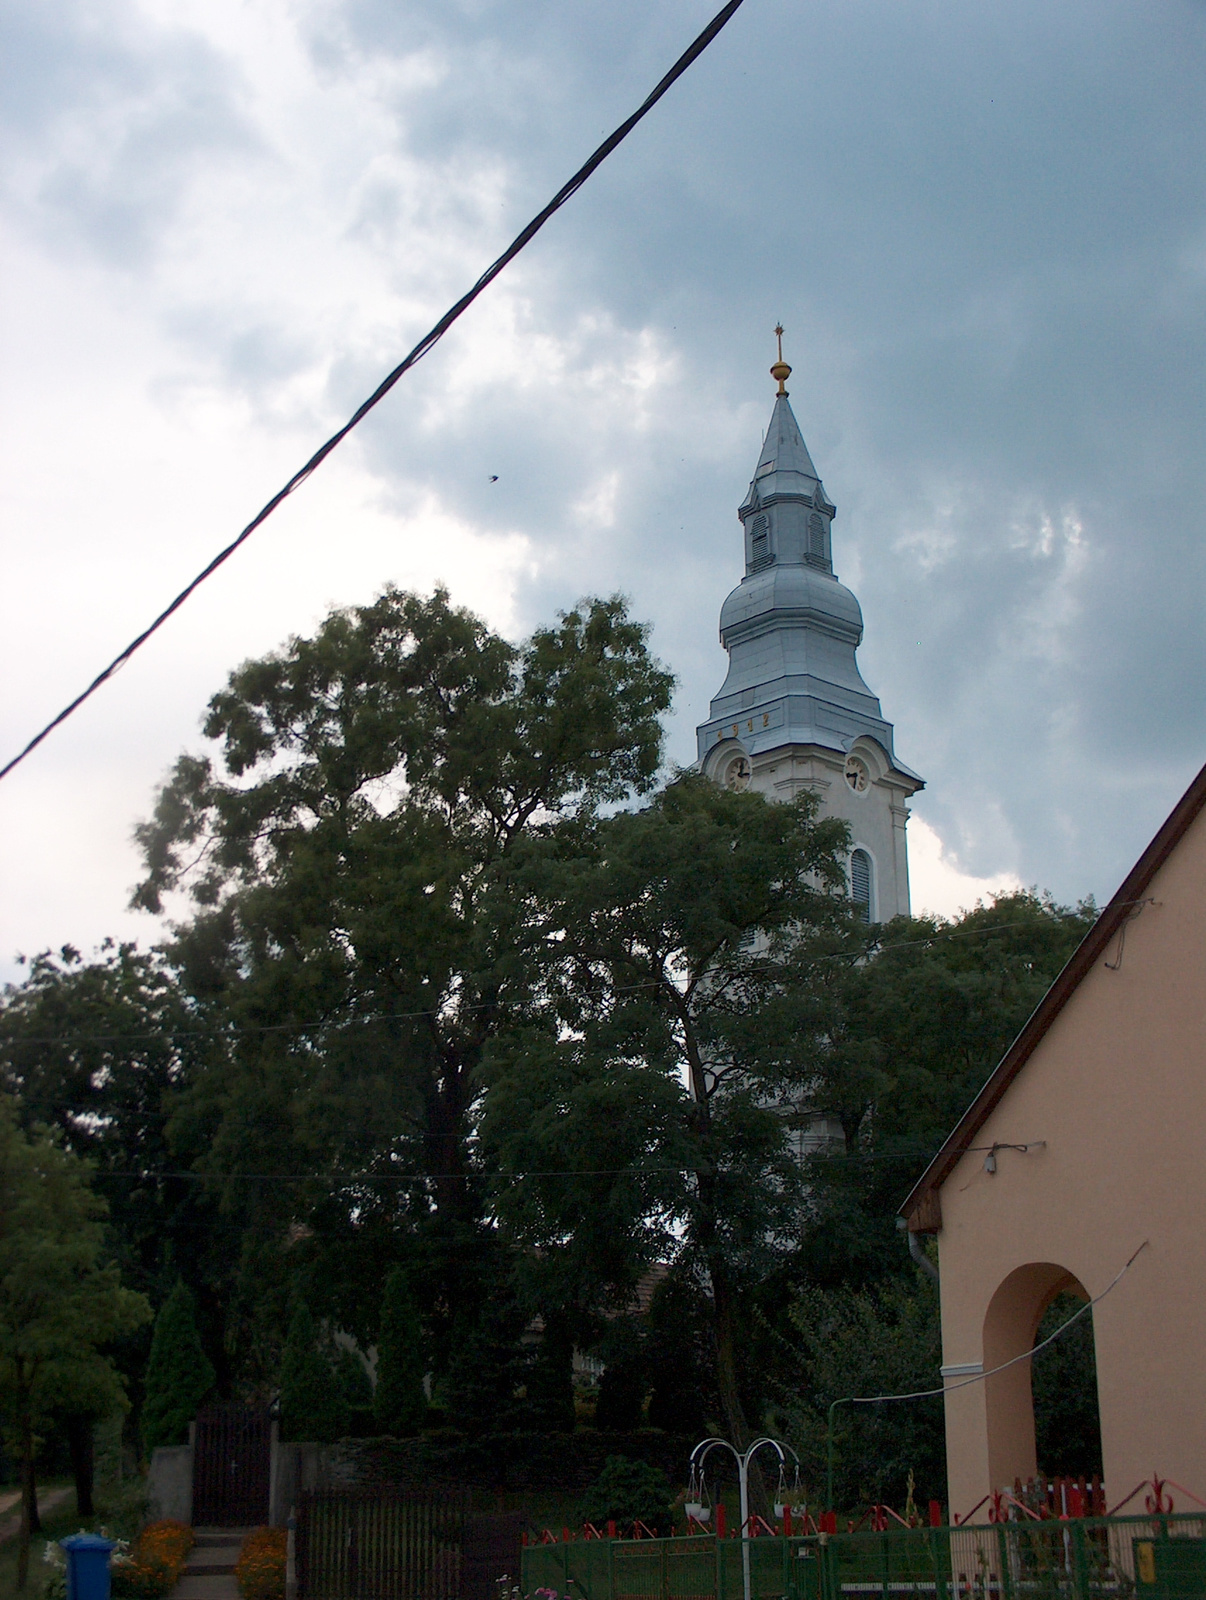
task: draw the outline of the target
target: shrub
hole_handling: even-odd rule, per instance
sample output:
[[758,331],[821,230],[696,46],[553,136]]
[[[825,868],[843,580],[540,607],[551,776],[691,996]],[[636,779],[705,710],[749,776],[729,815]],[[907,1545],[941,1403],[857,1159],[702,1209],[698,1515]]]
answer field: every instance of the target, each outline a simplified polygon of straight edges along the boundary
[[214,1368],[203,1350],[196,1324],[194,1299],[182,1281],[178,1281],[160,1310],[155,1322],[145,1379],[145,1393],[141,1416],[142,1441],[148,1455],[158,1446],[172,1446],[186,1442],[188,1425],[215,1382]]
[[111,1561],[112,1594],[120,1600],[160,1600],[175,1587],[195,1541],[192,1528],[169,1518],[146,1526],[128,1553],[115,1554]]
[[243,1544],[235,1571],[236,1580],[243,1600],[284,1600],[286,1577],[287,1549],[287,1533],[284,1529],[261,1527],[249,1534]]
[[486,1489],[554,1491],[559,1494],[582,1494],[597,1481],[609,1456],[620,1455],[634,1461],[645,1461],[673,1477],[681,1473],[696,1438],[647,1429],[620,1433],[583,1428],[572,1434],[501,1433],[470,1438],[453,1430],[434,1431],[417,1438],[400,1440],[385,1438],[341,1441],[338,1447],[340,1480],[363,1487],[383,1483],[420,1487],[434,1480],[465,1483]]
[[601,1529],[609,1520],[625,1524],[640,1520],[653,1534],[668,1535],[673,1532],[672,1494],[668,1478],[659,1468],[618,1455],[608,1457],[599,1478],[588,1493],[584,1508],[585,1519]]
[[341,1386],[336,1380],[327,1339],[323,1338],[307,1305],[301,1299],[295,1305],[282,1355],[280,1374],[280,1423],[282,1440],[310,1440],[330,1444],[347,1431],[348,1408]]

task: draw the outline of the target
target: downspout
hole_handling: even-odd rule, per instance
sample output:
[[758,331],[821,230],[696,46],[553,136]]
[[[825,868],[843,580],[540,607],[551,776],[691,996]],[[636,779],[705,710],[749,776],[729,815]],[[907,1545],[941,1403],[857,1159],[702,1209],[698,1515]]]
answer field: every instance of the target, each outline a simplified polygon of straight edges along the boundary
[[939,1272],[922,1248],[918,1235],[909,1229],[905,1218],[897,1217],[896,1227],[906,1233],[910,1257],[936,1284],[939,1280]]

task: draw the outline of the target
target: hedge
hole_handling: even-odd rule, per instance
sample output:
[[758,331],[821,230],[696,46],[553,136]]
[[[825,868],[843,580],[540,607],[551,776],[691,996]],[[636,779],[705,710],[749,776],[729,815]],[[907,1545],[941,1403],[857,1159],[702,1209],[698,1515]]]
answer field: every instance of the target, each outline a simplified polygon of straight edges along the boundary
[[333,1477],[342,1484],[365,1487],[385,1483],[419,1487],[438,1479],[488,1489],[583,1492],[597,1481],[609,1456],[621,1456],[662,1469],[673,1485],[685,1480],[689,1454],[696,1440],[654,1429],[620,1432],[581,1429],[567,1434],[512,1433],[471,1436],[446,1429],[407,1439],[342,1439],[332,1452]]

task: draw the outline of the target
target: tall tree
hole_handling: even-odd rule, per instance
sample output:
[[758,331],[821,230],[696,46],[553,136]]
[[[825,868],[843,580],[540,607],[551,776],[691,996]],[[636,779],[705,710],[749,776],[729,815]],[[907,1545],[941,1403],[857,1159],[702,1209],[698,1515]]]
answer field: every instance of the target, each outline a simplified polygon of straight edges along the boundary
[[[205,1343],[221,1364],[225,1353],[221,1312],[240,1263],[239,1217],[212,1185],[189,1171],[207,1160],[212,1127],[197,1111],[197,1081],[223,1049],[218,1017],[190,997],[160,953],[106,941],[89,961],[70,945],[32,958],[23,982],[0,993],[0,1081],[18,1096],[19,1116],[27,1129],[40,1122],[60,1128],[65,1145],[91,1162],[94,1190],[107,1201],[106,1252],[121,1269],[123,1282],[161,1305],[182,1273],[196,1295]],[[143,1326],[113,1348],[138,1413],[151,1330]],[[70,1424],[82,1451],[81,1422]]]
[[253,1298],[294,1222],[309,1230],[414,1226],[417,1294],[446,1351],[454,1323],[474,1315],[484,1292],[487,1249],[481,1189],[470,1147],[483,1051],[509,1013],[517,983],[509,950],[480,908],[488,877],[527,833],[653,785],[671,679],[647,654],[644,631],[617,600],[587,602],[515,647],[438,592],[430,600],[389,590],[371,605],[333,613],[314,636],[239,669],[211,703],[204,732],[217,745],[212,755],[182,757],[140,835],[148,868],[137,902],[158,911],[168,891],[185,890],[196,908],[171,951],[183,985],[199,1005],[220,1003],[229,1021],[230,1059],[201,1076],[185,1111],[207,1133],[209,1172],[314,1175],[314,1183],[259,1187],[232,1176],[222,1198],[243,1224],[246,1297]]
[[528,1026],[495,1048],[482,1127],[484,1143],[517,1179],[500,1190],[499,1215],[548,1272],[566,1283],[630,1293],[632,1274],[654,1253],[673,1252],[707,1284],[716,1383],[724,1422],[735,1443],[749,1439],[740,1375],[743,1298],[802,1226],[800,1167],[791,1143],[796,1105],[814,1077],[816,1011],[796,975],[819,948],[843,947],[853,923],[844,891],[845,824],[816,820],[814,797],[779,805],[684,774],[642,810],[571,824],[525,851],[504,889],[523,924],[524,948],[541,969]]
[[280,1375],[280,1421],[282,1438],[289,1441],[308,1440],[331,1443],[347,1431],[348,1407],[343,1386],[336,1381],[333,1352],[317,1326],[308,1306],[300,1298],[295,1304],[283,1352]]
[[422,1328],[404,1267],[395,1265],[386,1280],[381,1310],[381,1323],[377,1346],[377,1379],[373,1399],[374,1414],[384,1433],[400,1436],[416,1434],[422,1427],[427,1408],[424,1380],[426,1368]]
[[193,1267],[230,1243],[207,1195],[194,1181],[153,1175],[177,1171],[198,1153],[186,1142],[172,1138],[171,1118],[181,1092],[208,1060],[215,1041],[207,1017],[193,1004],[160,954],[106,940],[91,961],[70,945],[31,958],[24,981],[0,992],[0,1082],[17,1097],[22,1125],[43,1124],[61,1129],[66,1147],[91,1161],[94,1188],[108,1203],[109,1244],[128,1284],[161,1302],[186,1261]]
[[179,1279],[156,1316],[145,1381],[141,1421],[142,1442],[148,1456],[157,1447],[187,1443],[189,1423],[214,1386],[215,1371],[203,1348],[197,1328],[193,1295]]
[[894,1226],[896,1208],[1096,918],[1091,901],[1071,908],[1032,893],[1019,891],[997,896],[954,919],[903,918],[869,929],[855,960],[816,962],[806,979],[824,1025],[819,1028],[811,1100],[814,1111],[842,1129],[841,1142],[823,1145],[808,1163],[813,1215],[801,1263],[808,1277],[823,1284],[869,1283],[886,1272],[912,1273]]
[[[928,1391],[938,1387],[941,1343],[937,1289],[934,1283],[913,1267],[907,1277],[885,1281],[874,1289],[805,1287],[791,1304],[788,1321],[796,1358],[791,1365],[782,1424],[799,1453],[817,1499],[827,1471],[828,1408],[834,1400]],[[941,1397],[871,1406],[839,1405],[834,1412],[835,1500],[848,1508],[877,1502],[904,1505],[911,1473],[918,1501],[944,1497],[946,1474]]]
[[107,1342],[145,1321],[150,1312],[144,1297],[121,1286],[118,1269],[102,1262],[104,1202],[89,1190],[87,1167],[46,1130],[22,1131],[12,1099],[0,1096],[0,1380],[9,1432],[21,1465],[22,1499],[17,1588],[25,1589],[34,1509],[34,1471],[37,1425],[61,1390],[119,1383],[102,1350]]

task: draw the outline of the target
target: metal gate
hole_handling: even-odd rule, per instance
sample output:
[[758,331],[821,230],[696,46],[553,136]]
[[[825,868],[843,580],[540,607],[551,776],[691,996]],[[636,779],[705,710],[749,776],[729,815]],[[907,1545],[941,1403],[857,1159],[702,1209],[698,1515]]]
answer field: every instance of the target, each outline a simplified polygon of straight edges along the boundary
[[501,1579],[509,1578],[509,1588],[519,1587],[521,1579],[522,1537],[527,1518],[523,1513],[493,1513],[470,1516],[466,1521],[462,1546],[460,1600],[495,1600]]
[[267,1412],[236,1404],[207,1406],[198,1413],[195,1426],[193,1461],[193,1523],[200,1526],[247,1527],[267,1524],[269,1509],[271,1450],[270,1420]]
[[520,1581],[523,1514],[472,1515],[472,1491],[454,1486],[413,1489],[386,1486],[303,1491],[295,1508],[297,1600],[494,1600],[499,1580],[505,1576],[516,1586]]

